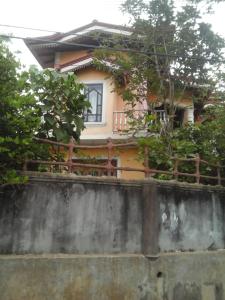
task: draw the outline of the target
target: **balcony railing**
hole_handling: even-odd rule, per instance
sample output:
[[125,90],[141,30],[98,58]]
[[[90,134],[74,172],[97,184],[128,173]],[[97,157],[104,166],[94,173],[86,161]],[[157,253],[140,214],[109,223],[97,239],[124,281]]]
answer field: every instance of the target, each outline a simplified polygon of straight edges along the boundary
[[[130,128],[131,130],[131,121],[136,119],[138,121],[144,120],[144,118],[148,112],[147,110],[135,110],[131,112],[129,111],[114,111],[113,114],[113,132],[116,133],[120,133],[128,131]],[[160,122],[165,122],[166,120],[165,110],[156,110],[153,114],[155,115],[157,120],[160,120]]]

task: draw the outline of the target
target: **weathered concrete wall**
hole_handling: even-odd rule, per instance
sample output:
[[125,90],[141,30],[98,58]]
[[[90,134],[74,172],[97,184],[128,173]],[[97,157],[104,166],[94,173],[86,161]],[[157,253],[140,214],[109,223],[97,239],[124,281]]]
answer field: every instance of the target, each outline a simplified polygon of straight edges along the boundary
[[5,300],[109,300],[225,300],[225,251],[205,253],[165,254],[157,259],[152,260],[141,255],[131,256],[76,256],[72,255],[26,256],[0,256],[0,299]]
[[0,253],[76,253],[140,253],[142,245],[142,202],[140,198],[141,189],[137,186],[133,186],[102,184],[88,181],[84,182],[41,182],[35,181],[13,192],[9,191],[5,192],[0,202]]
[[159,233],[159,247],[161,251],[192,250],[202,250],[225,249],[225,194],[223,189],[211,189],[208,187],[195,187],[187,186],[185,187],[164,185],[159,187],[157,190],[157,198],[160,208],[160,217],[159,224],[160,228]]
[[186,254],[178,253],[163,255],[156,264],[158,270],[162,270],[161,285],[163,288],[163,292],[161,292],[161,299],[176,300],[225,300],[225,251],[214,251],[210,252],[204,251],[206,252],[195,252]]
[[29,184],[17,188],[7,187],[0,192],[0,300],[129,300],[225,300],[225,250],[216,250],[225,248],[225,210],[224,205],[225,189],[151,181],[130,181],[106,179],[51,176],[42,174],[31,178]]
[[15,189],[7,188],[0,194],[0,254],[47,253],[99,254],[108,253],[135,253],[154,254],[167,251],[212,250],[225,248],[225,189],[216,187],[208,187],[149,181],[130,181],[106,179],[86,178],[41,175],[41,177],[33,177],[28,184]]

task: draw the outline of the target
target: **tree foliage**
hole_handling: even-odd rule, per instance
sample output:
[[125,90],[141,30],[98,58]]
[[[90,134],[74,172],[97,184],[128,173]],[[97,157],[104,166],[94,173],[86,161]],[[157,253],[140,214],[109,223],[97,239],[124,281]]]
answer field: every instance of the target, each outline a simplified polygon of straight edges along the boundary
[[76,78],[74,74],[69,74],[63,75],[51,70],[39,71],[33,68],[28,72],[22,71],[21,66],[9,49],[5,41],[0,41],[0,184],[5,183],[15,183],[22,182],[25,178],[17,175],[16,170],[21,170],[23,164],[25,159],[44,158],[48,158],[51,154],[46,146],[42,146],[34,143],[33,138],[35,137],[49,138],[60,141],[68,141],[71,135],[78,141],[81,131],[84,127],[82,116],[83,110],[89,106],[83,93],[83,85],[76,82]]
[[[170,0],[126,0],[122,6],[123,12],[129,15],[133,33],[128,37],[114,36],[114,42],[105,39],[104,45],[115,49],[96,51],[96,65],[110,72],[116,83],[116,88],[128,106],[128,115],[130,119],[131,131],[140,135],[140,130],[145,129],[143,138],[140,139],[141,150],[147,145],[150,151],[150,166],[164,170],[173,169],[172,156],[176,155],[182,157],[193,157],[198,153],[203,158],[212,163],[218,163],[225,164],[224,126],[225,122],[224,116],[225,110],[223,105],[224,97],[224,53],[225,41],[218,34],[214,33],[210,24],[204,22],[205,15],[212,12],[215,4],[224,1],[192,0],[182,1],[182,6],[176,6],[177,2]],[[195,120],[199,121],[199,117],[208,120],[200,124],[187,124],[180,128],[174,128],[176,113],[183,99],[190,102],[195,111]],[[139,118],[132,117],[132,113],[136,108],[138,102],[142,103],[147,102],[147,112]],[[166,117],[163,122],[159,122],[154,113],[155,107],[160,107],[165,110]],[[211,119],[203,107],[213,99],[218,103],[213,110]],[[193,171],[193,166],[185,164],[181,167],[184,172]],[[208,167],[201,171],[215,172]],[[122,47],[123,51],[119,52]]]
[[[171,157],[186,158],[195,158],[197,154],[202,159],[206,161],[211,165],[203,164],[202,165],[200,170],[202,175],[217,176],[217,165],[221,166],[221,176],[225,177],[225,107],[223,103],[221,105],[208,107],[205,113],[206,120],[203,123],[189,124],[183,127],[175,129],[171,134],[170,143],[168,143],[165,135],[159,136],[155,135],[147,138],[139,138],[140,151],[144,152],[144,147],[148,146],[150,152],[149,155],[149,161],[150,167],[162,170],[167,170],[174,171],[174,161]],[[194,174],[196,170],[194,162],[184,162],[179,165],[179,171],[185,173],[190,173]],[[157,174],[156,177],[162,179],[172,179],[172,176],[160,175]],[[181,180],[195,182],[194,178],[184,177],[180,177]],[[205,179],[200,182],[216,184],[214,183],[216,182],[212,180]]]
[[0,44],[0,183],[9,182],[16,183],[22,180],[17,175],[15,170],[17,166],[21,165],[29,150],[30,146],[32,143],[32,138],[40,124],[40,118],[38,117],[36,107],[35,109],[36,102],[34,97],[29,95],[23,94],[24,86],[24,79],[19,72],[20,65],[3,41],[1,41]]
[[84,128],[83,115],[84,108],[89,108],[90,104],[86,99],[84,92],[84,88],[83,84],[77,82],[76,76],[72,73],[61,74],[54,70],[47,69],[41,72],[33,68],[27,73],[27,80],[30,84],[27,89],[27,93],[34,96],[37,101],[38,114],[42,121],[36,135],[40,137],[55,139],[58,141],[63,141],[67,142],[71,136],[76,140],[79,139],[81,132]]
[[210,24],[205,23],[201,12],[199,6],[205,4],[207,8],[217,1],[183,1],[183,7],[176,7],[174,0],[152,0],[148,1],[140,0],[126,0],[123,5],[123,11],[129,15],[132,23],[133,33],[130,37],[115,37],[114,46],[111,41],[105,40],[105,44],[116,49],[123,48],[128,49],[124,54],[117,51],[96,51],[99,66],[109,70],[115,79],[117,91],[121,94],[125,102],[135,108],[135,103],[147,101],[148,105],[148,112],[153,111],[155,107],[160,105],[165,109],[167,116],[167,125],[166,132],[167,134],[173,130],[174,118],[177,107],[182,98],[198,101],[206,102],[215,90],[218,81],[217,74],[223,64],[224,57],[223,52],[225,44],[223,39],[219,35],[214,33]]

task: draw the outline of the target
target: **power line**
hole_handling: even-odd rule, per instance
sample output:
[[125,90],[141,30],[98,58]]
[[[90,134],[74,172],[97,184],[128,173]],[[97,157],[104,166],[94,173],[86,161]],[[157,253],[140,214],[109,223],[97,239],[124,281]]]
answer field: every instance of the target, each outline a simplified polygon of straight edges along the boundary
[[[65,32],[58,31],[54,31],[46,29],[43,29],[31,27],[22,26],[14,25],[4,24],[0,24],[0,27],[6,27],[20,29],[30,30],[35,31],[39,31],[53,33],[57,33],[64,34]],[[157,31],[172,32],[177,31],[179,30],[174,30],[174,28],[170,28],[166,27],[167,28],[161,28],[155,29],[156,33]],[[73,33],[71,32],[73,31],[69,31],[70,35],[78,35],[80,34]],[[122,31],[126,30],[126,26],[121,26],[124,27],[124,30],[120,29],[122,30],[117,29],[122,32]],[[141,32],[137,31],[134,30],[133,33],[136,33],[141,34]],[[127,26],[128,30],[132,30],[132,27],[128,27]]]
[[102,46],[88,44],[78,43],[72,43],[57,41],[50,41],[45,39],[39,38],[28,38],[17,36],[12,36],[1,34],[0,33],[0,37],[4,38],[15,39],[19,39],[25,41],[29,41],[40,42],[48,44],[62,45],[67,46],[71,46],[71,47],[75,46],[93,49],[97,49],[113,51],[120,52],[127,52],[139,54],[142,54],[148,57],[153,56],[157,56],[173,58],[187,58],[193,60],[197,60],[205,62],[224,63],[225,63],[225,60],[220,60],[210,59],[195,57],[180,56],[172,54],[159,53],[155,53],[150,51],[137,50],[128,48],[117,48]]
[[[49,33],[62,34],[62,35],[65,34],[64,32],[47,30],[48,29],[42,29],[30,27],[21,26],[5,24],[0,24],[0,27],[7,27],[12,28],[29,30],[36,31],[40,31]],[[126,41],[128,42],[137,41],[137,37],[135,36],[126,36]],[[76,37],[80,37],[84,36],[81,34],[69,32],[69,36]],[[97,41],[99,41],[100,37],[101,36],[93,35],[92,33],[91,37]],[[114,38],[106,37],[108,38],[103,38],[108,41],[111,41],[115,42],[115,38]],[[153,43],[155,44],[150,44],[153,45],[157,46],[161,46],[164,44],[157,44]],[[123,35],[123,41],[125,41],[125,37]],[[118,30],[122,32],[124,30]],[[132,32],[135,33],[135,32],[136,31]],[[100,35],[99,33],[98,35]]]
[[[5,24],[0,24],[0,27],[5,27],[18,29],[22,29],[35,31],[39,31],[49,33],[62,34],[66,34],[63,32],[57,31],[53,31],[45,29],[36,28],[30,27],[21,26]],[[70,32],[72,33],[69,33],[70,36],[79,37],[83,36],[82,34],[74,33]],[[111,38],[107,37],[107,40],[113,40],[115,39]],[[97,36],[93,36],[91,37],[95,37]],[[121,30],[120,30],[121,32],[123,31]]]
[[[10,27],[20,29],[26,29],[35,31],[39,31],[58,34],[66,34],[62,32],[53,31],[42,29],[28,27],[18,26],[10,25],[0,24],[0,27]],[[135,37],[130,36],[126,36],[126,42],[138,41],[137,40],[137,38]],[[100,41],[100,38],[101,40],[100,34],[93,35],[93,33],[90,37],[96,41]],[[75,33],[70,33],[69,36],[76,37],[81,37],[84,35]],[[106,41],[108,41],[115,42],[115,38],[112,38],[108,37],[103,39]],[[162,46],[162,44],[157,44],[158,45],[156,46]],[[123,43],[125,40],[123,36],[123,38]],[[155,43],[151,45],[156,45]],[[25,38],[28,39],[32,39],[30,38]],[[73,38],[69,39],[72,40]],[[11,37],[13,37],[12,35]]]
[[[48,29],[44,29],[29,27],[21,26],[5,24],[0,24],[0,27],[5,27],[21,29],[25,29],[35,31],[39,31],[51,33],[56,33],[64,35],[66,34],[63,32],[47,30]],[[127,38],[128,40],[129,38],[129,42],[132,42],[132,40],[137,41],[137,36],[128,36],[124,37],[123,35],[123,41],[125,41],[125,37],[127,42],[128,42]],[[81,34],[69,32],[69,34],[67,33],[69,36],[79,37],[82,37],[83,35]],[[99,37],[97,39],[97,35],[94,35],[92,33],[91,38],[95,38],[96,42],[97,40],[98,42],[101,37],[100,38],[100,34],[98,34]],[[108,37],[103,39],[106,41],[111,41],[115,42],[115,38],[112,38]],[[164,31],[174,31],[174,29],[171,29],[166,28],[162,29],[156,29],[159,31],[163,30]],[[148,45],[155,46],[163,46],[163,44],[159,44],[153,43]],[[138,32],[133,31],[134,34]],[[118,30],[122,32],[124,30]],[[28,39],[32,39],[32,38],[25,38]],[[170,43],[168,44],[173,44],[171,43]]]
[[[156,55],[156,54],[144,51],[127,48],[117,48],[102,46],[95,45],[89,44],[77,43],[73,43],[58,41],[50,41],[45,39],[39,38],[28,38],[17,36],[12,36],[1,34],[0,33],[0,37],[4,38],[21,39],[19,40],[29,41],[40,42],[48,44],[64,45],[69,46],[77,46],[94,49],[110,50],[120,52],[129,52],[143,54],[147,56],[154,55]],[[169,56],[169,54],[157,54],[157,55],[164,56]]]
[[[128,52],[129,51],[137,53],[141,53],[141,51],[139,50],[130,49],[126,48],[122,49],[115,49],[111,47],[107,47],[95,45],[90,44],[76,43],[72,43],[60,41],[52,41],[40,38],[28,38],[17,36],[11,36],[3,34],[0,34],[0,37],[4,38],[21,39],[19,40],[29,41],[40,42],[48,44],[54,44],[72,46],[79,46],[94,49],[102,49],[119,51],[124,52],[124,51]],[[145,54],[145,52],[142,53]]]
[[48,30],[44,29],[36,28],[28,27],[20,26],[12,25],[4,24],[0,24],[0,27],[6,27],[11,28],[22,29],[35,31],[39,31],[51,33],[63,33],[61,32]]

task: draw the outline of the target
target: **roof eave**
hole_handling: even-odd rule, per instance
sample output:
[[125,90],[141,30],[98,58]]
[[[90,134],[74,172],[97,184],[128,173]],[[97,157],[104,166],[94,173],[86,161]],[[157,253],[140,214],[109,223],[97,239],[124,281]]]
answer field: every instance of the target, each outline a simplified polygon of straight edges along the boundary
[[[66,41],[70,42],[75,39],[83,37],[87,39],[84,44],[88,44],[88,39],[87,32],[88,34],[97,30],[98,31],[110,34],[113,34],[113,29],[117,30],[117,33],[122,32],[119,34],[128,34],[128,35],[132,33],[132,29],[124,26],[106,23],[95,21],[93,22],[81,27],[63,34],[58,33],[51,35],[39,37],[34,39],[30,38],[24,40],[25,44],[37,60],[42,67],[43,68],[54,67],[55,61],[51,57],[53,53],[57,52],[57,50],[62,51],[70,51],[75,50],[73,51],[84,49],[90,49],[90,47],[85,48],[85,46],[81,46],[75,45],[70,46],[69,43],[66,46]],[[41,49],[46,49],[45,54],[47,59],[49,56],[49,63],[46,63],[44,58],[40,57],[43,56]],[[82,33],[79,37],[76,36],[72,37],[73,34],[78,34],[79,32]],[[90,31],[85,32],[89,27]],[[102,30],[105,28],[107,29],[106,31]],[[59,44],[61,40],[62,44]],[[36,48],[40,46],[40,49]],[[63,46],[63,42],[65,43]],[[102,27],[102,29],[99,28]],[[112,31],[109,30],[112,29]]]

